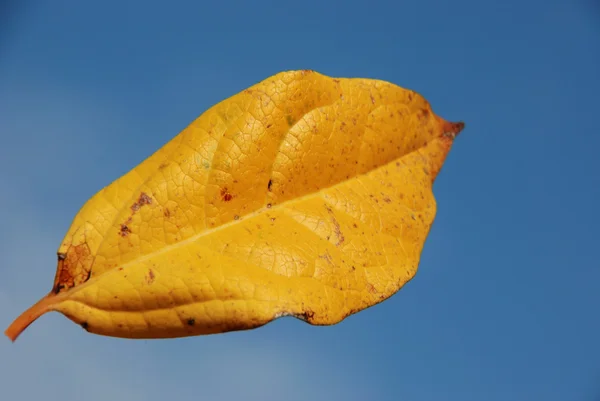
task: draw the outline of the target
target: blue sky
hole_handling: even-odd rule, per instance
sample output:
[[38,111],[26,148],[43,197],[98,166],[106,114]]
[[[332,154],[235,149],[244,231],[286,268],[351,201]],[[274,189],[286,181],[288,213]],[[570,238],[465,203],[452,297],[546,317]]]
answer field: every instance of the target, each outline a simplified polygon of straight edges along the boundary
[[50,289],[55,271],[55,252],[78,208],[94,193],[149,156],[208,107],[279,71],[310,68],[331,76],[381,78],[422,93],[441,117],[467,122],[434,186],[439,212],[425,246],[418,275],[395,296],[332,327],[313,327],[294,319],[281,319],[258,330],[164,341],[133,341],[90,335],[57,313],[42,317],[13,344],[7,339],[0,341],[0,389],[9,400],[163,400],[171,396],[181,400],[409,400],[413,401],[596,400],[600,397],[600,265],[598,251],[600,147],[597,117],[600,88],[600,8],[593,0],[547,1],[404,1],[203,2],[103,1],[93,6],[77,1],[30,1],[0,11],[0,257],[0,323],[6,327],[15,316]]

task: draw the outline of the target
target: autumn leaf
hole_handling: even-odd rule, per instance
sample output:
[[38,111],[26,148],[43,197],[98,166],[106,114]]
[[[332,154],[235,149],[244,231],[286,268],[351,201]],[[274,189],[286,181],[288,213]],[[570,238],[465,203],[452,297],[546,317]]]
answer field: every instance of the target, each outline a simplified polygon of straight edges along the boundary
[[283,316],[293,316],[315,325],[334,325],[348,316],[389,298],[416,274],[422,249],[437,211],[431,187],[463,123],[450,123],[434,114],[428,102],[417,93],[380,80],[351,78],[335,79],[307,70],[279,73],[215,105],[145,161],[92,197],[79,211],[58,250],[58,266],[52,291],[15,320],[5,333],[13,341],[30,324],[47,311],[59,311],[92,333],[127,338],[169,338],[255,328]]

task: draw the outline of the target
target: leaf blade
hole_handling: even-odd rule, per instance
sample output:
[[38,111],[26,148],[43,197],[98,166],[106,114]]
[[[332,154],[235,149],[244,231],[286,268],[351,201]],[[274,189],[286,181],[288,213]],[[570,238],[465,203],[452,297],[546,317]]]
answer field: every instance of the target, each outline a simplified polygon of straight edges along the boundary
[[[150,158],[93,197],[77,215],[59,251],[61,255],[53,292],[61,298],[45,306],[44,311],[57,310],[94,333],[130,338],[156,338],[203,334],[257,327],[285,314],[295,316],[314,324],[334,324],[393,295],[416,274],[420,254],[435,215],[435,201],[431,188],[455,137],[464,125],[450,123],[433,114],[428,103],[417,94],[382,81],[359,79],[333,79],[314,72],[300,71],[278,74],[214,106]],[[16,327],[9,328],[13,339],[20,331]]]

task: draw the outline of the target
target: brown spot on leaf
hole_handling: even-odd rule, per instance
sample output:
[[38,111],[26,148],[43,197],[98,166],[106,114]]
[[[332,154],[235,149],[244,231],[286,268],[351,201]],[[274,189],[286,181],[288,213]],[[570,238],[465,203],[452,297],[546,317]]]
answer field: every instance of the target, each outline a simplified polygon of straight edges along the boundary
[[165,218],[169,218],[171,215],[171,213],[169,209],[167,208],[165,208],[163,214]]
[[152,198],[146,194],[147,193],[142,192],[139,197],[137,201],[133,204],[132,204],[130,208],[134,212],[138,211],[141,207],[145,205],[152,204]]
[[127,225],[125,224],[121,224],[120,226],[119,235],[124,238],[128,236],[131,231]]
[[155,275],[152,269],[149,269],[147,275],[145,276],[145,280],[148,285],[150,285],[154,282],[155,278]]
[[224,188],[222,188],[220,192],[222,200],[226,202],[228,202],[232,200],[233,199],[233,195],[232,194],[228,192],[228,188],[226,187]]
[[81,323],[81,327],[85,330],[88,331],[89,326],[88,322],[85,321]]
[[64,290],[67,290],[75,286],[85,282],[91,277],[91,267],[94,259],[86,242],[81,244],[69,247],[66,253],[59,254],[58,259],[58,265],[53,288],[55,293],[59,293]]
[[194,318],[191,318],[187,319],[187,324],[190,326],[194,326],[195,324],[195,320]]
[[307,309],[301,314],[300,318],[305,321],[310,323],[313,320],[315,312],[309,309]]
[[271,191],[272,184],[272,180],[270,179],[268,182],[268,191]]

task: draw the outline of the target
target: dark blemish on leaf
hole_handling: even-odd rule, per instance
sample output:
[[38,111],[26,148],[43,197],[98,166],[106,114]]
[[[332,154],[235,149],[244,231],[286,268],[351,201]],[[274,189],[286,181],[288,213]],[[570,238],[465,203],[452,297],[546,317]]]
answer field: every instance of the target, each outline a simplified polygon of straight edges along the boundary
[[272,125],[273,124],[267,124],[266,128],[270,128]]
[[85,330],[88,331],[89,326],[88,322],[85,321],[81,323],[81,327]]
[[158,168],[159,170],[163,170],[167,165],[167,163],[161,163]]
[[294,120],[292,116],[290,115],[286,115],[286,120],[289,127],[290,125],[290,127],[294,125]]
[[239,220],[239,215],[234,215],[234,220]]
[[150,269],[149,268],[148,273],[145,277],[146,283],[149,285],[153,283],[155,279],[155,275],[152,269]]
[[195,320],[194,318],[191,318],[187,319],[187,324],[190,326],[194,326],[195,324]]
[[167,208],[166,207],[163,213],[164,217],[168,218],[172,215],[171,214],[170,210]]
[[128,235],[131,231],[127,225],[123,224],[121,224],[119,234],[123,238],[128,236]]
[[268,182],[268,190],[271,191],[272,184],[272,180],[270,179]]
[[57,294],[63,290],[67,290],[88,280],[93,260],[88,246],[86,242],[76,245],[71,245],[65,255],[64,260],[59,256],[57,265],[57,272],[54,289]]
[[271,208],[272,207],[271,203],[269,203],[265,206],[268,208]]
[[222,188],[220,194],[221,192],[221,197],[223,201],[228,202],[232,200],[233,196],[232,194],[228,192],[228,188],[226,187],[224,188]]
[[304,311],[300,316],[301,319],[307,322],[311,322],[314,317],[314,311],[308,309]]
[[353,223],[353,227],[355,228],[359,228],[358,227],[356,223]]
[[152,204],[152,198],[146,194],[147,193],[142,192],[139,197],[137,201],[130,207],[133,212],[134,212],[138,211],[141,207],[145,205]]

